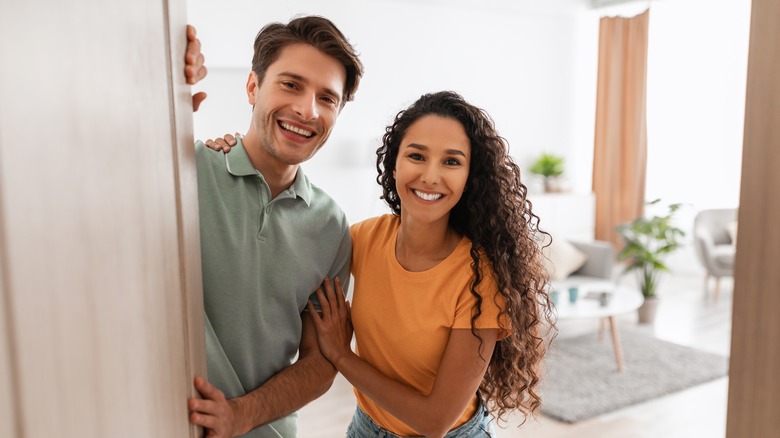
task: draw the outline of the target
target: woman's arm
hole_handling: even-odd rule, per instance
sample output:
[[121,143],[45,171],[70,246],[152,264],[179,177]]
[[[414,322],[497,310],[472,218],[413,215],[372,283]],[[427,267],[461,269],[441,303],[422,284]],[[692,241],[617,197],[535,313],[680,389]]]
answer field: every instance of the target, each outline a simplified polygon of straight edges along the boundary
[[351,351],[349,344],[353,330],[348,320],[349,304],[345,302],[343,293],[337,280],[335,290],[327,280],[324,284],[325,291],[317,291],[322,308],[322,315],[314,314],[314,321],[321,350],[325,356],[350,383],[389,412],[421,434],[432,437],[439,437],[446,434],[462,414],[481,383],[493,352],[498,335],[498,329],[478,329],[477,334],[482,338],[482,345],[469,329],[452,329],[432,391],[427,395],[386,376]]

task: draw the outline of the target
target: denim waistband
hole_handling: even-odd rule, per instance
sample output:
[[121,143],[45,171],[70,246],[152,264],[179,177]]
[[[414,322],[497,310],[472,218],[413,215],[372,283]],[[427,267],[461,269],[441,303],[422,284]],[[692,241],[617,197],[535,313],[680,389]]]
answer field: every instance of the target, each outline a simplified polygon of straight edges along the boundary
[[[491,420],[483,402],[480,400],[477,410],[472,418],[465,423],[447,433],[443,438],[461,438],[494,437]],[[404,438],[383,428],[372,419],[358,406],[348,429],[347,436],[350,438]]]

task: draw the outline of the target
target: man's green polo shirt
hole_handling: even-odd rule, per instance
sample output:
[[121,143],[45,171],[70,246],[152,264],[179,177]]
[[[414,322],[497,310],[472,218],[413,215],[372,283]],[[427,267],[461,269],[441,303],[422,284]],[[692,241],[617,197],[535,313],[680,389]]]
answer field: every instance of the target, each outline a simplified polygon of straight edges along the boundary
[[[210,150],[201,142],[196,142],[204,303],[206,318],[206,343],[209,381],[231,398],[243,395],[260,386],[272,376],[291,364],[298,351],[302,327],[301,316],[310,295],[316,291],[326,275],[333,279],[337,274],[347,285],[351,253],[351,241],[346,217],[335,201],[309,181],[300,168],[291,187],[273,199],[265,179],[252,165],[239,138],[237,145],[227,154]],[[295,419],[291,416],[255,430],[245,436],[262,437],[295,436]]]

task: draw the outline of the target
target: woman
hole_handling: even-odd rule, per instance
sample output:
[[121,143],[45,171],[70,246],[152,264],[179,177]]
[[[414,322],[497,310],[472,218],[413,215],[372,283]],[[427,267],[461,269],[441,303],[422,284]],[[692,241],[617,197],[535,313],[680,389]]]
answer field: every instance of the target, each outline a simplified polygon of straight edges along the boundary
[[[550,303],[545,290],[547,279],[537,242],[538,218],[532,211],[518,168],[507,154],[506,141],[498,135],[489,116],[452,91],[425,95],[397,116],[387,129],[377,153],[378,181],[393,213],[352,225],[353,250],[352,273],[355,279],[353,306],[346,302],[339,283],[326,282],[317,293],[323,312],[318,315],[310,301],[322,353],[354,387],[359,405],[347,432],[349,437],[388,436],[474,437],[493,436],[488,409],[498,418],[517,408],[524,417],[534,414],[541,403],[536,389],[540,378],[539,366],[545,350],[543,329],[552,328]],[[356,354],[350,350],[353,323],[356,342]]]

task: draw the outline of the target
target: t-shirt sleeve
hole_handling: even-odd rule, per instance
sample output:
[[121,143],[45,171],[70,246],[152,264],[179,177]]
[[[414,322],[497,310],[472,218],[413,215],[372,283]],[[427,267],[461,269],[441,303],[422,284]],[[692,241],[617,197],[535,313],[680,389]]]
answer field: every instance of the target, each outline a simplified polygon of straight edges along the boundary
[[364,258],[366,258],[366,242],[371,240],[372,225],[374,224],[376,220],[369,219],[351,225],[349,231],[351,239],[351,246],[352,250],[351,257],[351,272],[353,273],[361,270],[361,264]]
[[[491,270],[482,268],[483,276],[481,283],[475,288],[482,298],[481,307],[481,313],[475,322],[474,327],[478,329],[487,329],[496,328],[500,329],[499,334],[499,339],[506,337],[511,329],[509,325],[507,316],[502,314],[499,320],[499,315],[505,307],[505,298],[499,293],[497,284]],[[475,311],[474,306],[477,299],[471,292],[471,282],[460,292],[456,306],[456,312],[454,322],[452,328],[471,328],[471,318]]]

